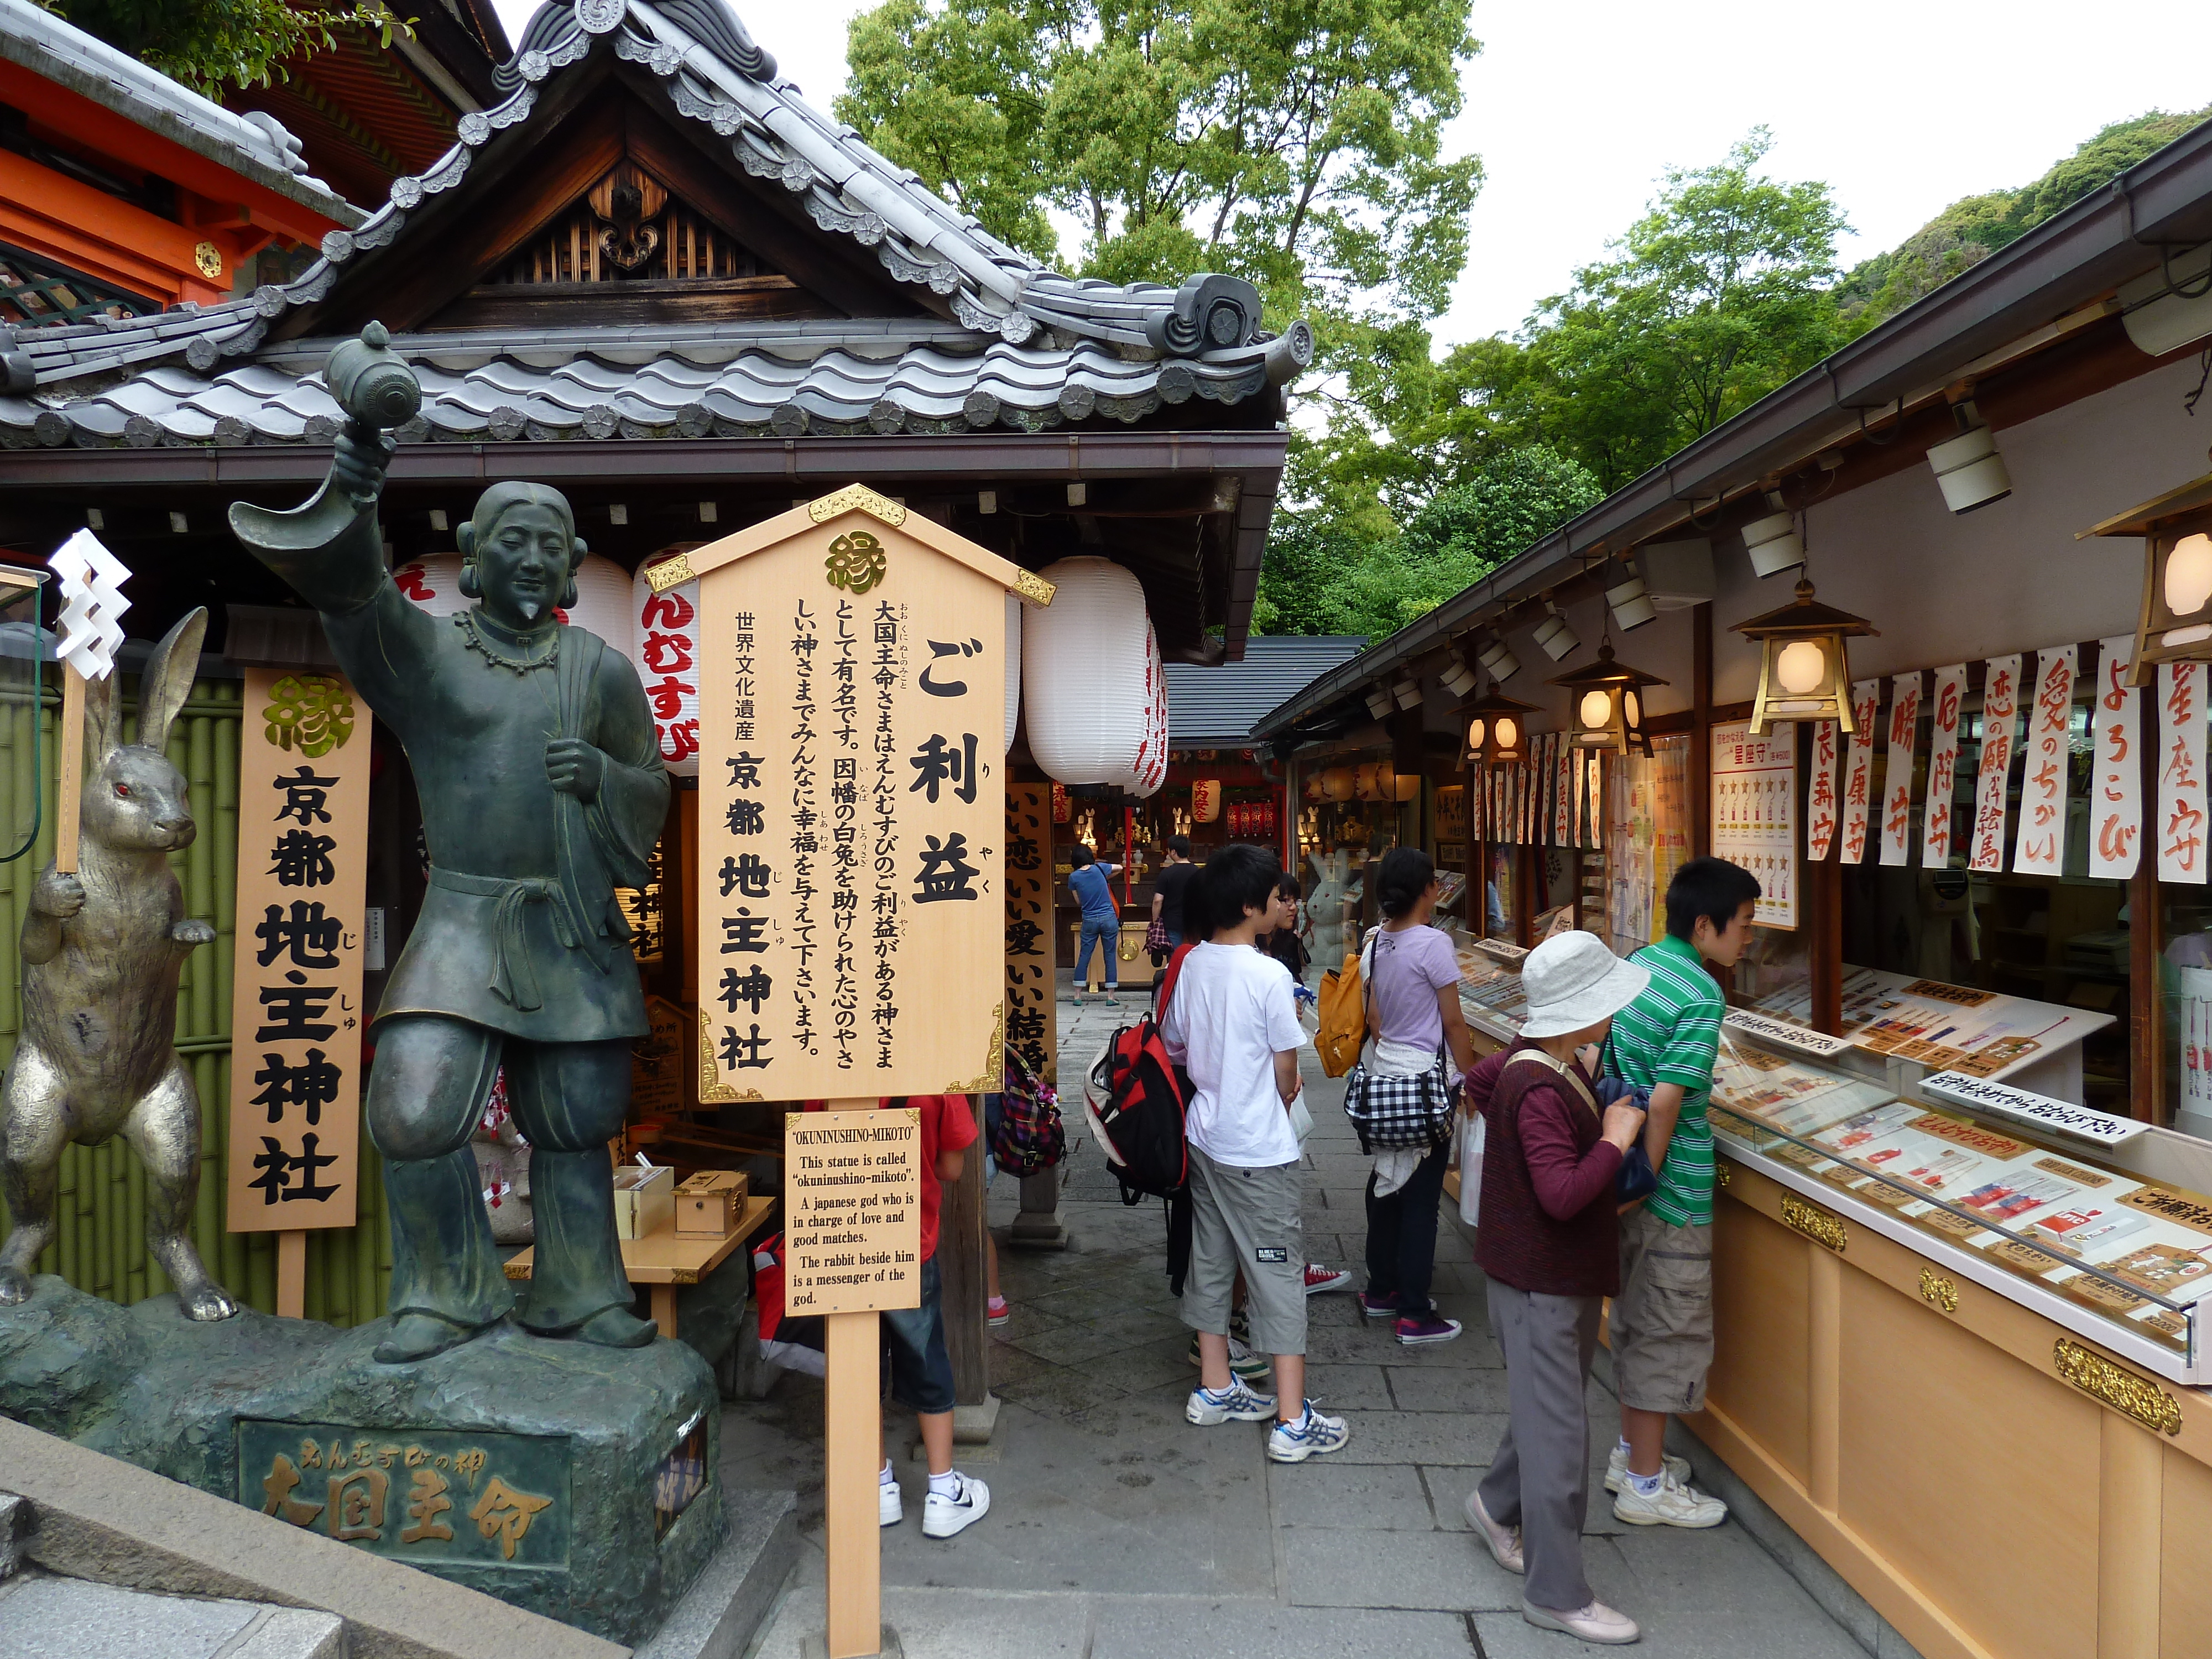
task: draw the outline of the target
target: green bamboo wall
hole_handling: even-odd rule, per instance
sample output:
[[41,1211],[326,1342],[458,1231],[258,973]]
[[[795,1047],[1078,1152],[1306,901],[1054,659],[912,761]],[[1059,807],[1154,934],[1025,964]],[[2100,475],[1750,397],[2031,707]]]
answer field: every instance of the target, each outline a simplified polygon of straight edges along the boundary
[[[188,956],[179,984],[176,1046],[191,1073],[201,1105],[201,1176],[191,1237],[204,1261],[235,1298],[264,1312],[275,1312],[275,1234],[227,1232],[227,1146],[231,1066],[230,1034],[242,683],[204,679],[197,684],[171,735],[168,755],[187,778],[198,833],[191,846],[172,860],[183,884],[187,915],[213,920],[219,938]],[[167,1277],[145,1249],[143,1170],[135,1155],[118,1137],[99,1146],[67,1147],[60,1166],[58,1237],[38,1265],[87,1292],[126,1305],[171,1289]],[[359,1223],[352,1228],[308,1232],[304,1314],[343,1327],[375,1317],[383,1311],[390,1274],[391,1243],[379,1161],[362,1131]],[[48,775],[38,843],[31,853],[0,868],[0,1058],[11,1056],[21,1030],[21,961],[15,945],[31,888],[52,856],[58,697],[50,690],[40,709]],[[15,799],[28,794],[33,763],[29,708],[21,702],[0,708],[0,761]],[[126,734],[136,738],[136,681],[125,681]]]

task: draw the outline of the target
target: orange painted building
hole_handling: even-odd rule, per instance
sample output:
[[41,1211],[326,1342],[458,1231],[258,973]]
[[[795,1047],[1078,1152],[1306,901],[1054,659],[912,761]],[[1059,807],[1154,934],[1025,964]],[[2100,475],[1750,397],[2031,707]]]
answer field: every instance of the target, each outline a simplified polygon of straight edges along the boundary
[[326,232],[357,225],[364,216],[308,173],[298,141],[270,116],[228,112],[25,0],[0,0],[0,324],[25,326],[153,313],[183,304],[226,301],[257,285],[256,257],[264,247],[316,246]]

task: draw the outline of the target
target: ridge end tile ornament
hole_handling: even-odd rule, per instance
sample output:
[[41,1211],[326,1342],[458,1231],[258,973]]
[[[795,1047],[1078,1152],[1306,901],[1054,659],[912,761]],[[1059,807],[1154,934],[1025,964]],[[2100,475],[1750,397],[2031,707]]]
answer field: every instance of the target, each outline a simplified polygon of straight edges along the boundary
[[[186,780],[165,754],[170,729],[191,695],[207,621],[204,609],[191,610],[158,642],[140,678],[139,743],[125,743],[112,653],[124,636],[105,598],[112,557],[97,543],[56,555],[71,606],[62,620],[76,714],[64,714],[70,736],[88,738],[94,767],[78,805],[71,787],[60,793],[81,833],[67,836],[33,887],[20,938],[24,1028],[0,1101],[0,1181],[14,1228],[0,1254],[0,1305],[29,1302],[36,1260],[54,1237],[58,1163],[67,1143],[93,1146],[120,1134],[145,1170],[145,1223],[149,1254],[173,1281],[182,1311],[195,1322],[229,1319],[238,1306],[211,1278],[189,1238],[201,1175],[201,1113],[191,1073],[173,1047],[179,971],[190,952],[217,938],[210,921],[186,917],[181,884],[168,860],[197,837]],[[64,769],[75,768],[77,744],[64,742]]]
[[856,484],[696,549],[685,556],[699,583],[701,757],[700,1097],[703,1103],[986,1092],[999,1087],[1004,1042],[1004,757],[1005,595],[1025,572],[987,550]]
[[[616,1237],[607,1142],[626,1115],[633,1041],[650,1030],[617,888],[643,886],[671,790],[643,689],[629,660],[592,633],[557,622],[587,550],[564,497],[543,485],[506,482],[486,490],[459,533],[464,592],[480,605],[441,623],[409,603],[384,569],[376,511],[394,444],[386,434],[420,408],[420,385],[374,323],[333,351],[325,379],[349,417],[323,485],[290,513],[234,503],[228,519],[240,542],[314,605],[356,693],[401,738],[419,786],[432,871],[422,915],[391,975],[376,1020],[378,1058],[365,1103],[372,1139],[383,1157],[392,1227],[392,1328],[375,1352],[384,1364],[419,1360],[468,1340],[510,1313],[526,1331],[626,1348],[652,1343],[656,1328],[635,1317]],[[533,1146],[534,1270],[520,1309],[497,1258],[468,1143],[495,1073],[504,1065],[519,1124]]]

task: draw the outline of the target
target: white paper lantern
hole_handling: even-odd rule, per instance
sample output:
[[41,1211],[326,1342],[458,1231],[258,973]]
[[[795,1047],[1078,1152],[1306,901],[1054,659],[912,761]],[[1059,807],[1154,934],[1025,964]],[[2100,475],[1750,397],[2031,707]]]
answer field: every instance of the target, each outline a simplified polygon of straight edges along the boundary
[[620,566],[602,556],[587,554],[574,573],[578,601],[560,611],[563,622],[594,634],[615,649],[627,654],[632,631],[632,579]]
[[647,560],[634,579],[629,592],[631,629],[627,637],[630,654],[644,686],[653,720],[658,749],[670,773],[682,776],[698,775],[699,689],[698,584],[696,579],[655,595],[645,572],[655,560]]
[[1146,624],[1146,698],[1143,731],[1124,788],[1143,799],[1157,793],[1165,781],[1168,763],[1169,735],[1169,712],[1164,663],[1153,627],[1148,617]]
[[1006,665],[1004,698],[1004,744],[1009,750],[1015,737],[1018,715],[1022,661],[1023,601],[1010,591],[1006,596]]
[[404,595],[432,617],[442,618],[470,608],[473,602],[463,596],[459,586],[462,562],[459,553],[441,553],[408,561],[393,570],[393,580]]
[[[1132,785],[1148,732],[1153,728],[1155,696],[1164,704],[1164,690],[1147,681],[1157,648],[1148,651],[1149,626],[1141,586],[1131,572],[1101,556],[1084,556],[1059,561],[1039,574],[1058,588],[1052,604],[1024,620],[1023,678],[1029,746],[1038,765],[1048,775],[1064,784]],[[1159,720],[1157,772],[1165,777],[1164,719]]]

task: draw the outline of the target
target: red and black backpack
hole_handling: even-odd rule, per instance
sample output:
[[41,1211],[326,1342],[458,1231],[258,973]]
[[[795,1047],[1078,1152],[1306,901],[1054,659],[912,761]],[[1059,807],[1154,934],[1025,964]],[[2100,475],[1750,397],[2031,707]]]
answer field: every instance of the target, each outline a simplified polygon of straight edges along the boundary
[[1115,1032],[1091,1070],[1085,1103],[1089,1123],[1121,1188],[1123,1204],[1133,1206],[1148,1196],[1164,1199],[1168,1204],[1169,1271],[1171,1292],[1180,1295],[1189,1247],[1188,1157],[1185,1118],[1192,1091],[1188,1074],[1170,1058],[1159,1026],[1189,945],[1178,947],[1162,973],[1152,1010]]

